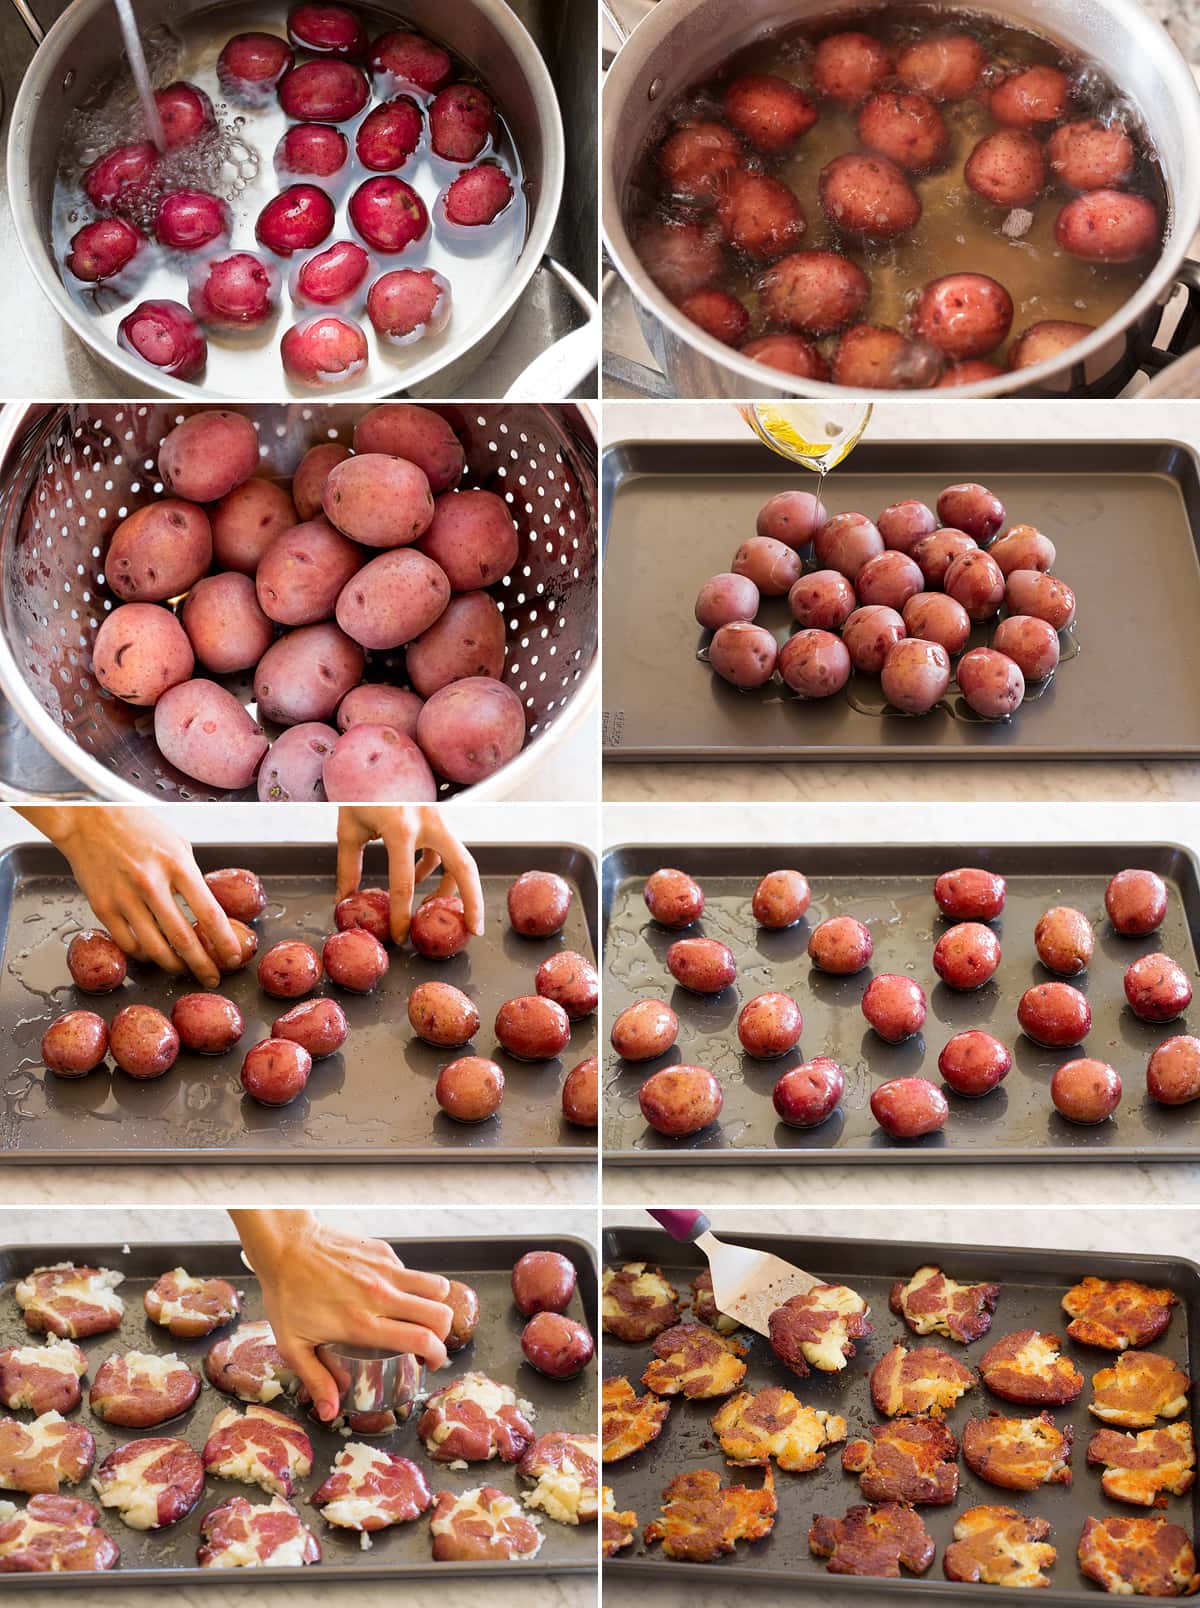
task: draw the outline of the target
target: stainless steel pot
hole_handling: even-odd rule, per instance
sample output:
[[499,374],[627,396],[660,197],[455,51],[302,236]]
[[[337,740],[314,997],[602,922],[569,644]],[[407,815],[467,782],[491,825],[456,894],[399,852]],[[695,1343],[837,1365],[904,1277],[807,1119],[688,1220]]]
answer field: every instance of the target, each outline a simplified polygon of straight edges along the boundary
[[[461,334],[453,330],[424,356],[415,348],[412,362],[397,363],[375,354],[357,384],[336,390],[338,400],[366,399],[390,394],[443,395],[454,393],[495,347],[546,252],[561,200],[564,168],[564,133],[553,82],[533,40],[504,0],[458,0],[452,7],[435,0],[404,0],[403,21],[428,31],[481,70],[502,108],[523,163],[529,217],[525,242],[513,270],[484,309],[465,305]],[[221,395],[277,397],[291,389],[272,347],[245,350],[245,389],[171,380],[124,352],[64,287],[51,246],[51,211],[59,155],[68,118],[123,58],[116,11],[110,0],[74,0],[40,43],[15,100],[8,143],[7,180],[17,237],[38,285],[80,339],[132,394],[167,395],[195,399]],[[212,8],[211,0],[138,0],[137,12],[142,32],[208,12],[227,35],[243,27],[283,24],[284,8],[257,6],[253,20],[233,7]],[[574,361],[564,361],[557,376],[568,390],[587,376],[586,357],[576,342]],[[596,304],[570,275],[560,275],[561,281],[590,316]],[[400,15],[392,0],[375,0],[373,9]],[[260,152],[269,174],[273,134]],[[19,7],[29,26],[32,20],[25,6]]]
[[[632,247],[624,211],[632,172],[665,110],[680,92],[704,77],[722,61],[769,30],[840,11],[862,11],[862,0],[660,0],[628,37],[609,70],[603,90],[601,155],[602,219],[607,251],[632,291],[644,336],[676,395],[754,398],[845,394],[834,385],[798,379],[742,357],[685,319],[649,278]],[[1200,271],[1184,258],[1200,223],[1200,95],[1187,65],[1166,33],[1136,0],[997,0],[984,8],[1094,59],[1138,106],[1163,166],[1171,206],[1161,259],[1128,303],[1094,333],[1054,360],[954,391],[955,396],[1055,395],[1103,385],[1109,376],[1130,372],[1150,348],[1165,306],[1181,284],[1195,290]]]

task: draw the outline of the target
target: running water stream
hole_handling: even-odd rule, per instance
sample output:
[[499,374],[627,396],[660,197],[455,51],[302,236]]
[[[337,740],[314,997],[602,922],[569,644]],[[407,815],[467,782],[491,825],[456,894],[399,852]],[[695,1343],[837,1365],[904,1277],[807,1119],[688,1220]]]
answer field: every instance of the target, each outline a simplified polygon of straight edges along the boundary
[[131,0],[114,0],[132,73],[149,135],[160,154],[166,153],[167,143],[152,88],[149,71]]

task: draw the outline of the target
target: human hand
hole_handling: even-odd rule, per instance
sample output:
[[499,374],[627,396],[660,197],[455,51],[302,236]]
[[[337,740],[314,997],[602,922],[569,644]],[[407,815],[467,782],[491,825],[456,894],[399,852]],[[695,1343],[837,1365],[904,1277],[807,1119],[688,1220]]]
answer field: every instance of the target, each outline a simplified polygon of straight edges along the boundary
[[216,987],[221,973],[177,903],[176,893],[182,896],[219,957],[232,966],[240,960],[240,948],[230,923],[199,872],[190,844],[149,811],[129,806],[79,806],[70,808],[23,808],[19,813],[52,841],[67,859],[76,880],[96,916],[122,950],[135,959],[152,962],[167,972],[179,974],[189,969],[204,986]]
[[414,886],[443,865],[445,872],[436,892],[440,895],[458,895],[462,900],[466,925],[477,937],[484,932],[484,901],[477,867],[470,853],[449,828],[436,806],[341,807],[338,818],[337,900],[357,891],[361,883],[363,851],[367,843],[379,837],[387,847],[392,939],[399,945],[406,941],[411,921]]
[[310,1211],[237,1210],[230,1213],[263,1291],[264,1305],[279,1351],[309,1392],[318,1418],[328,1422],[338,1415],[338,1385],[316,1355],[316,1346],[328,1342],[382,1348],[393,1354],[412,1353],[434,1370],[448,1361],[444,1342],[452,1321],[452,1310],[443,1303],[449,1292],[448,1280],[438,1275],[407,1270],[385,1241],[357,1237],[322,1225]]

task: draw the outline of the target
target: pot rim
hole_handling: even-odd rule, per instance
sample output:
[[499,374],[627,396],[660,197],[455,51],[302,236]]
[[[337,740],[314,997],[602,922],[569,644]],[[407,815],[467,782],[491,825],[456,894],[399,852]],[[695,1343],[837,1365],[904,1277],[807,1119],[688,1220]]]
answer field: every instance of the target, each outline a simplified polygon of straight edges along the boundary
[[[93,16],[107,8],[111,0],[72,0],[45,35],[26,70],[13,104],[9,125],[6,178],[16,238],[39,292],[48,297],[58,314],[100,364],[130,382],[129,396],[150,393],[203,403],[215,400],[213,388],[174,378],[150,367],[104,336],[68,293],[43,233],[33,215],[28,178],[28,141],[22,131],[30,128],[43,83],[50,78],[64,48],[79,36]],[[513,51],[535,102],[543,145],[540,196],[530,218],[527,235],[505,291],[492,310],[491,317],[466,346],[451,353],[439,353],[370,387],[288,390],[289,382],[281,370],[279,393],[298,403],[317,400],[368,401],[410,392],[469,356],[507,323],[547,251],[560,208],[565,174],[565,135],[556,89],[540,50],[515,12],[502,0],[465,0],[474,10],[485,15]]]
[[[665,327],[676,339],[746,383],[740,395],[747,399],[776,392],[844,399],[847,393],[883,399],[931,397],[935,390],[868,390],[801,378],[744,357],[685,319],[641,267],[627,232],[614,177],[618,126],[634,80],[650,52],[675,30],[682,15],[694,8],[699,0],[659,0],[655,7],[634,29],[613,60],[602,88],[601,169],[602,232],[605,248],[643,312]],[[1057,356],[998,377],[952,388],[950,394],[964,398],[1003,396],[1039,386],[1093,356],[1157,306],[1164,305],[1200,223],[1200,185],[1196,187],[1186,212],[1180,212],[1178,195],[1170,194],[1169,235],[1159,260],[1129,300],[1092,333]],[[1188,65],[1164,28],[1148,15],[1138,0],[1101,0],[1106,11],[1120,19],[1141,50],[1155,53],[1162,78],[1176,90],[1179,111],[1190,124],[1184,139],[1184,152],[1200,150],[1200,91]],[[1004,16],[1006,0],[988,0],[988,10]]]

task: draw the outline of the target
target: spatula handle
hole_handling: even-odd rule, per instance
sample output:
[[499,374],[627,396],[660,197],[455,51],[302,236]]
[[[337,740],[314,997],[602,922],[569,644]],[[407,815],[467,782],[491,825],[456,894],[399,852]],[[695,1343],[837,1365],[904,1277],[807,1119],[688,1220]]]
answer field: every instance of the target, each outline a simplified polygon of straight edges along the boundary
[[649,1215],[653,1218],[677,1241],[693,1241],[709,1230],[709,1220],[702,1211],[683,1209],[648,1209]]

